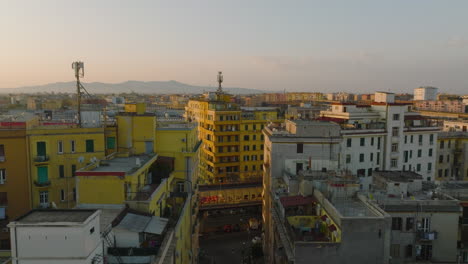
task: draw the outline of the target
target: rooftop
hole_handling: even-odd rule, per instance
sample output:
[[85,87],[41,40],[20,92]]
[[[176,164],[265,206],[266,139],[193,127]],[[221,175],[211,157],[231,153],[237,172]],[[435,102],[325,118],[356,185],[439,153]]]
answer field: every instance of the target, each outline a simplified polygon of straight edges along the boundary
[[387,180],[398,182],[411,182],[415,180],[422,180],[422,176],[414,172],[410,171],[376,171],[374,176],[379,176],[384,178]]
[[90,216],[94,214],[97,210],[93,209],[71,209],[73,210],[65,209],[41,210],[36,209],[29,212],[25,215],[18,218],[15,222],[24,223],[54,223],[61,222],[82,223],[86,221]]
[[108,160],[103,160],[99,161],[99,166],[91,167],[88,171],[85,166],[85,168],[76,172],[76,176],[92,176],[98,174],[113,172],[111,173],[117,173],[117,176],[124,176],[132,173],[157,156],[157,154],[143,154],[139,155],[127,157],[118,157]]
[[335,198],[332,203],[339,213],[344,217],[376,217],[379,215],[377,215],[366,205],[361,201],[357,199],[351,198]]

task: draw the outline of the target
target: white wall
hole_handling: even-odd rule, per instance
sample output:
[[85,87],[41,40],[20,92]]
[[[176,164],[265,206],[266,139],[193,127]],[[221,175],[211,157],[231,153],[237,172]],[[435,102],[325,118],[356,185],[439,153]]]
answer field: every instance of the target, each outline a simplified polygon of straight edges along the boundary
[[139,235],[138,233],[123,229],[115,228],[113,231],[115,236],[116,242],[116,247],[138,247],[140,246],[139,239]]

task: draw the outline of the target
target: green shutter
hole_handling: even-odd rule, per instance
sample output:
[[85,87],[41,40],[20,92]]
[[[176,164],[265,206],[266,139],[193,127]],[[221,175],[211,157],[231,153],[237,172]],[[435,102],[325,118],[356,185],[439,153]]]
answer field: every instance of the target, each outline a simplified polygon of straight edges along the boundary
[[37,142],[37,156],[46,156],[46,143],[44,142]]
[[40,183],[46,183],[48,180],[48,167],[44,167],[46,166],[42,167],[37,167],[38,181]]
[[86,152],[94,152],[94,140],[86,140]]
[[107,140],[107,149],[115,149],[115,137],[108,137]]

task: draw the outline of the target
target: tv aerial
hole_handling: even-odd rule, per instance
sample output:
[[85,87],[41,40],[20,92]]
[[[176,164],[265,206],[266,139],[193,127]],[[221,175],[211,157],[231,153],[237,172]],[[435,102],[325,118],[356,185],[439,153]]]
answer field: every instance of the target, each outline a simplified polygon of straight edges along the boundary
[[81,115],[81,97],[83,93],[88,94],[86,95],[91,96],[81,83],[79,78],[84,78],[84,62],[80,61],[76,61],[72,63],[72,69],[73,69],[75,73],[75,77],[77,81],[76,83],[77,93],[77,112],[78,124],[80,128],[82,124]]

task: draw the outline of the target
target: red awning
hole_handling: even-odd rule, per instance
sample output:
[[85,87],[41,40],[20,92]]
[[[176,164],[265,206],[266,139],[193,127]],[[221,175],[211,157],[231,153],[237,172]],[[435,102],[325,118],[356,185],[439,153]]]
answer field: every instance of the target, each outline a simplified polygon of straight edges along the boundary
[[320,217],[322,221],[326,221],[327,218],[329,218],[325,215],[324,215]]
[[329,226],[328,227],[331,232],[332,230],[332,232],[337,230],[336,226],[333,224]]

